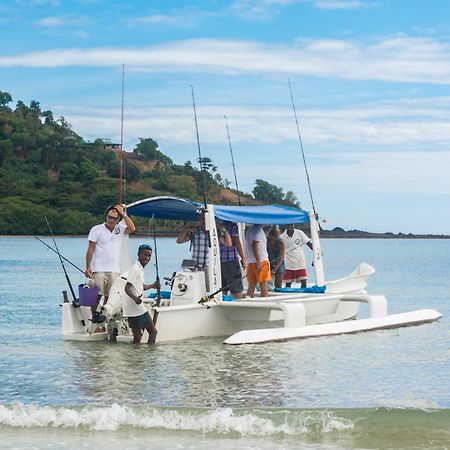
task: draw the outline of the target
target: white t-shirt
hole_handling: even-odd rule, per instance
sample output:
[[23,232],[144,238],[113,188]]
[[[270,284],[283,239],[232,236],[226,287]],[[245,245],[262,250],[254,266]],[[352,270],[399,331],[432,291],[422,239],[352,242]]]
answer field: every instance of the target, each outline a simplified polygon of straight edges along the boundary
[[258,242],[257,246],[260,259],[260,261],[265,261],[269,260],[267,249],[267,239],[263,229],[261,225],[252,225],[250,228],[246,229],[245,236],[245,252],[247,259],[249,263],[257,263],[256,258],[253,251],[252,244],[253,240]]
[[295,228],[292,237],[289,236],[285,230],[280,236],[283,241],[285,245],[285,263],[286,269],[291,270],[297,270],[306,268],[306,262],[304,253],[303,246],[311,241],[306,234],[302,231]]
[[100,224],[91,228],[88,236],[88,240],[96,243],[96,245],[91,266],[93,272],[111,272],[120,273],[120,263],[121,243],[124,236],[124,232],[127,226],[123,224],[117,224],[112,231],[109,231],[104,224]]
[[[144,280],[144,268],[138,260],[133,266],[129,269],[127,277],[127,283],[131,283],[133,286],[135,295],[139,296],[143,294]],[[136,304],[134,300],[126,294],[124,299],[123,308],[123,317],[135,317],[139,316],[143,314],[147,311],[143,303]]]

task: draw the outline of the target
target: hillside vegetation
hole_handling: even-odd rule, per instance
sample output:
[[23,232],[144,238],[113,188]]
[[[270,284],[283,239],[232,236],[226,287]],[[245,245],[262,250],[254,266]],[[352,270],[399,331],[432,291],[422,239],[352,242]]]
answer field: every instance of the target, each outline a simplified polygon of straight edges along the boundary
[[[70,124],[62,117],[55,119],[51,110],[42,110],[39,102],[31,101],[29,107],[19,100],[14,108],[10,107],[12,99],[9,93],[0,91],[0,179],[1,199],[0,234],[48,233],[45,216],[51,224],[54,233],[75,234],[86,233],[91,226],[102,221],[102,214],[107,205],[116,203],[119,195],[120,153],[117,145],[100,139],[88,143],[71,128]],[[124,202],[129,203],[143,198],[160,195],[171,195],[202,201],[202,175],[204,180],[209,203],[237,204],[237,193],[230,189],[230,182],[222,177],[210,158],[206,157],[194,163],[174,164],[170,157],[160,151],[157,142],[151,138],[142,138],[131,152],[124,152]],[[297,197],[289,190],[285,195],[282,189],[259,178],[251,194],[240,193],[242,204],[269,203],[281,203],[298,207]],[[179,225],[162,221],[158,226],[166,228]],[[196,168],[201,161],[203,172]],[[137,223],[144,226],[144,220]]]

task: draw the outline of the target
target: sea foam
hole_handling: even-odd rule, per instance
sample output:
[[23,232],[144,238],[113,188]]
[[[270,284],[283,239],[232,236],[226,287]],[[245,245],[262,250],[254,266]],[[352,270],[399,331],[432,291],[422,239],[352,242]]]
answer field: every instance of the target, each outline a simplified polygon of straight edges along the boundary
[[166,430],[191,431],[205,433],[234,434],[245,436],[296,435],[311,433],[318,434],[339,431],[351,430],[355,424],[350,420],[339,416],[330,411],[286,410],[282,411],[252,410],[234,410],[230,408],[206,409],[171,408],[127,406],[115,404],[108,406],[62,407],[14,404],[10,405],[0,405],[0,425],[11,427],[38,428],[50,427],[75,428],[85,428],[92,431],[116,431],[125,427]]

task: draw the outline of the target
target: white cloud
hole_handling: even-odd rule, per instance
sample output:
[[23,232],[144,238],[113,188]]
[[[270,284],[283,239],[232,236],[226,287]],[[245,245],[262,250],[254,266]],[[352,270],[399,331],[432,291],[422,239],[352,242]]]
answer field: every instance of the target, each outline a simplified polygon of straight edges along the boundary
[[266,74],[284,76],[303,75],[354,80],[381,80],[386,81],[446,84],[450,84],[450,43],[429,38],[414,38],[406,36],[393,37],[370,44],[346,40],[299,40],[291,45],[276,45],[247,41],[224,41],[213,39],[200,39],[170,42],[145,48],[104,48],[82,49],[58,49],[0,57],[0,67],[13,67],[116,66],[125,63],[129,69],[138,69],[158,72],[219,73],[223,75]]
[[366,0],[365,1],[359,0],[235,0],[230,6],[230,10],[236,13],[242,18],[249,20],[269,20],[276,14],[280,12],[282,8],[297,4],[310,4],[318,9],[335,10],[344,10],[370,8],[375,7],[376,3]]
[[372,7],[375,5],[371,2],[365,1],[365,2],[358,0],[313,0],[314,5],[318,8],[323,9],[359,9]]
[[[406,151],[427,151],[430,147],[437,151],[449,150],[450,144],[450,111],[448,107],[450,98],[444,97],[425,100],[399,99],[394,103],[380,103],[335,110],[303,110],[299,116],[302,138],[306,148],[315,148],[315,155],[332,157],[344,149],[357,153],[361,151],[378,151],[385,149],[402,153]],[[202,142],[212,145],[221,145],[226,141],[225,126],[223,115],[227,115],[233,143],[246,145],[279,146],[280,155],[299,145],[292,109],[288,105],[284,107],[261,106],[199,105],[197,109]],[[188,106],[146,107],[135,105],[126,108],[126,136],[150,136],[177,145],[195,142],[192,107]],[[109,109],[60,107],[55,115],[64,115],[78,133],[92,140],[100,135],[116,136],[119,129],[120,112]]]
[[128,25],[134,26],[138,25],[167,26],[179,28],[192,28],[207,18],[209,18],[218,14],[216,12],[208,11],[190,7],[191,8],[179,9],[175,9],[166,14],[151,14],[134,18],[127,21]]
[[50,16],[39,20],[35,22],[37,26],[45,28],[55,28],[66,27],[76,25],[81,25],[87,23],[87,19],[82,17],[78,17],[63,15],[65,16]]

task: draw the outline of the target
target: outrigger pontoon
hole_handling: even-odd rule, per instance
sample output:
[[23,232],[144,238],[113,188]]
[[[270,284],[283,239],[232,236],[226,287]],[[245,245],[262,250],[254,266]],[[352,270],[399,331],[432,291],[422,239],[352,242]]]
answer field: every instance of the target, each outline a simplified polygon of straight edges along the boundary
[[[209,265],[206,271],[198,270],[190,264],[183,264],[180,270],[173,275],[170,282],[171,290],[167,292],[159,306],[150,298],[145,299],[144,303],[152,316],[157,315],[157,342],[172,341],[197,337],[225,336],[225,344],[257,343],[359,332],[421,324],[438,320],[442,316],[437,310],[425,309],[405,313],[389,315],[386,298],[382,295],[370,295],[366,291],[368,277],[376,271],[368,263],[362,263],[348,276],[338,280],[325,281],[318,223],[314,213],[295,208],[277,205],[263,206],[240,206],[204,205],[179,198],[162,196],[146,199],[127,205],[128,215],[158,219],[197,221],[200,213],[205,211],[205,224],[210,236]],[[224,220],[238,223],[242,242],[245,238],[242,224],[280,225],[294,223],[309,223],[313,248],[315,283],[316,288],[293,292],[270,292],[268,297],[257,297],[253,299],[230,300],[224,297],[221,291],[222,287],[219,244],[215,220]],[[99,321],[92,322],[90,307],[74,305],[68,302],[63,304],[62,331],[65,340],[95,341],[113,338],[119,341],[132,341],[126,318],[121,314],[126,278],[126,270],[111,289],[108,304],[103,307]],[[368,304],[368,318],[357,319],[360,303]],[[129,252],[123,252],[124,261],[129,261]]]

